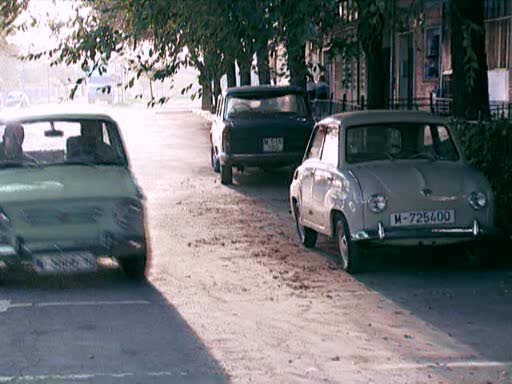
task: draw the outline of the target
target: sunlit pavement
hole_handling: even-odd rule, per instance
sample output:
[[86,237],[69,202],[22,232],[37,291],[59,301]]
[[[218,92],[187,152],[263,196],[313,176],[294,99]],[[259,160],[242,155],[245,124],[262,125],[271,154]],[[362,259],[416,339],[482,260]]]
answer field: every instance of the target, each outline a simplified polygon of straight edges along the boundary
[[[144,105],[128,106],[89,105],[80,100],[60,105],[32,107],[34,111],[92,111],[109,113],[120,123],[134,173],[146,193],[154,260],[148,284],[131,283],[113,262],[105,262],[97,274],[68,277],[40,277],[29,271],[15,271],[0,289],[0,383],[176,383],[226,382],[226,372],[233,382],[282,383],[512,383],[512,273],[508,264],[492,271],[474,271],[440,257],[433,263],[408,252],[371,259],[369,272],[354,279],[333,267],[331,243],[322,238],[318,249],[311,252],[287,247],[279,260],[249,252],[270,238],[282,247],[294,242],[292,224],[287,205],[288,173],[264,174],[257,172],[235,175],[235,186],[228,188],[219,185],[208,164],[208,125],[199,116],[184,112],[188,107],[180,102],[149,110]],[[241,211],[246,217],[259,213],[262,225],[248,228],[249,236],[237,221]],[[236,239],[223,238],[231,232]],[[251,241],[244,246],[243,235]],[[223,199],[232,201],[225,208]]]

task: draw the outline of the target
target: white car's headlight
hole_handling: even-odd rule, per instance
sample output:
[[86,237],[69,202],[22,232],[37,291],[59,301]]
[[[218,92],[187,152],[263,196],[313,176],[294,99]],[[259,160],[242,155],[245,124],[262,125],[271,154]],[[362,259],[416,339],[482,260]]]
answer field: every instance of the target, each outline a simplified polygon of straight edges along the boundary
[[486,195],[482,192],[473,191],[475,192],[471,192],[468,196],[468,201],[471,206],[475,209],[478,210],[484,208],[487,204],[487,199]]
[[373,195],[368,199],[367,204],[369,209],[374,213],[380,213],[386,209],[387,205],[387,201],[385,196],[381,194],[375,194],[377,195]]

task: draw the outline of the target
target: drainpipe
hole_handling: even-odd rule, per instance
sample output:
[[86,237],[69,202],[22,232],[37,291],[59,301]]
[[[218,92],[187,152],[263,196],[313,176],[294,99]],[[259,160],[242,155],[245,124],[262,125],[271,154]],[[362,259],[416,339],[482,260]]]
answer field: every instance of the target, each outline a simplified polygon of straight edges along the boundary
[[395,21],[394,19],[395,3],[393,0],[391,3],[391,25],[390,48],[390,57],[389,80],[389,107],[392,107],[394,99],[394,88],[395,80],[394,82],[395,70],[395,50],[394,25]]

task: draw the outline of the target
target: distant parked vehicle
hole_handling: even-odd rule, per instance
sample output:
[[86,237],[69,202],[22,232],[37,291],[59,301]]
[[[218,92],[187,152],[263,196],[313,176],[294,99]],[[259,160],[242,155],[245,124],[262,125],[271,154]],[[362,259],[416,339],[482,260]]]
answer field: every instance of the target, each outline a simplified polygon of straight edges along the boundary
[[4,107],[7,109],[15,109],[26,108],[30,106],[30,99],[26,93],[21,91],[12,91],[7,94],[7,95],[4,101]]
[[260,167],[264,169],[300,164],[302,157],[314,124],[305,93],[301,88],[288,86],[284,87],[266,86],[248,86],[230,88],[220,97],[211,130],[211,163],[214,171],[221,173],[221,183],[226,184],[232,184],[232,167],[242,168],[253,166]]
[[290,201],[300,241],[307,247],[315,247],[318,232],[335,238],[338,246],[339,259],[343,268],[351,273],[358,272],[363,267],[365,246],[395,245],[399,246],[463,244],[484,263],[488,257],[486,240],[499,233],[494,224],[494,201],[490,184],[480,172],[465,163],[454,133],[443,118],[422,112],[378,111],[365,111],[339,114],[323,120],[316,125],[301,165],[295,172],[290,189]]
[[97,101],[104,101],[109,104],[113,104],[115,99],[115,83],[110,76],[102,76],[97,75],[89,77],[87,86],[88,102],[91,104]]

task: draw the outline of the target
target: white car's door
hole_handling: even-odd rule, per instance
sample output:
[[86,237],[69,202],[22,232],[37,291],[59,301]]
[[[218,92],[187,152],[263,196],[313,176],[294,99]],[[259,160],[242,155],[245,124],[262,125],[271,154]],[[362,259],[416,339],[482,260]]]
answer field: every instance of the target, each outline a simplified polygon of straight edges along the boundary
[[317,228],[322,231],[328,231],[330,218],[330,211],[329,196],[335,183],[335,176],[338,165],[339,153],[339,130],[338,126],[326,126],[325,138],[322,149],[319,163],[315,170],[313,182],[311,211],[313,212],[311,219]]
[[222,135],[222,131],[224,127],[223,110],[223,103],[224,101],[222,96],[219,96],[217,103],[217,106],[215,114],[213,114],[213,118],[211,132],[212,143],[213,147],[219,151],[221,150]]
[[313,220],[313,206],[312,195],[315,171],[319,165],[322,147],[325,136],[325,127],[318,125],[314,131],[312,137],[308,146],[306,158],[301,168],[300,181],[300,193],[301,199],[300,203],[301,217],[304,225],[309,226],[314,223]]

